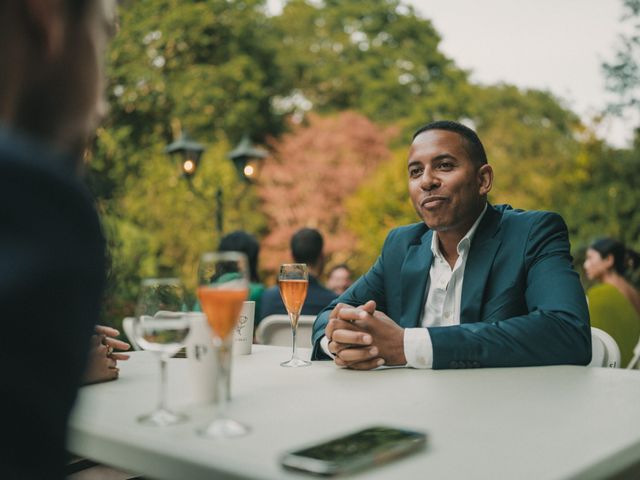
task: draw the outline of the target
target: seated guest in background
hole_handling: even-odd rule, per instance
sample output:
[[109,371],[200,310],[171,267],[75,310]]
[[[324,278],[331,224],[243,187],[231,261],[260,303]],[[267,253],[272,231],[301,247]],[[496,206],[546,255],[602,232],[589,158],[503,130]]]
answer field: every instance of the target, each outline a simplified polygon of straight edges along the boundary
[[352,283],[352,272],[346,264],[339,264],[331,269],[328,274],[327,277],[326,287],[339,295],[345,292]]
[[600,282],[587,291],[588,303],[592,326],[602,329],[611,335],[617,343],[620,349],[622,366],[627,366],[633,355],[633,350],[640,338],[640,294],[624,276],[628,268],[637,268],[640,258],[638,254],[626,248],[621,242],[610,238],[602,238],[592,243],[587,251],[584,269],[588,279]]
[[493,171],[487,160],[484,148],[474,131],[459,123],[439,120],[416,131],[409,153],[407,168],[410,199],[423,222],[394,229],[389,234],[374,266],[318,316],[313,328],[314,358],[333,356],[337,365],[357,369],[370,369],[382,365],[404,365],[417,368],[507,367],[560,364],[587,364],[591,357],[589,318],[586,299],[577,274],[573,269],[567,228],[560,215],[548,212],[515,210],[507,205],[491,205],[486,201],[493,184]]
[[2,424],[3,446],[0,452],[0,477],[10,479],[62,479],[64,475],[67,422],[87,365],[91,336],[97,321],[105,279],[104,240],[93,200],[78,175],[82,168],[82,154],[104,110],[103,88],[103,56],[109,37],[115,29],[115,3],[104,0],[5,0],[0,3],[0,282],[0,310],[3,319],[0,346],[3,369],[0,408],[6,417]]
[[224,236],[220,242],[219,251],[237,251],[245,253],[248,257],[250,278],[249,294],[248,301],[255,301],[255,309],[256,315],[260,310],[262,296],[265,289],[264,285],[260,282],[258,272],[258,259],[260,246],[256,238],[252,235],[246,232],[238,230]]
[[[316,229],[304,228],[292,235],[290,246],[294,263],[307,263],[309,274],[309,285],[306,299],[301,311],[301,315],[316,315],[330,302],[338,296],[333,292],[322,286],[318,280],[324,269],[323,238]],[[264,291],[259,318],[261,320],[267,316],[274,314],[288,314],[281,298],[278,285]]]

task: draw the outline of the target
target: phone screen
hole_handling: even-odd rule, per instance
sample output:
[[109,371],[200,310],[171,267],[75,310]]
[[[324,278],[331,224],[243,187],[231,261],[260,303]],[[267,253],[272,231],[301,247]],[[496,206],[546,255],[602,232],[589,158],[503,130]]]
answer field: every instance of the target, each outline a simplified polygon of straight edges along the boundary
[[369,465],[378,464],[390,459],[400,456],[423,446],[426,441],[426,435],[421,432],[380,426],[369,428],[313,446],[292,452],[284,457],[283,464],[288,467],[321,474],[334,474],[358,469]]

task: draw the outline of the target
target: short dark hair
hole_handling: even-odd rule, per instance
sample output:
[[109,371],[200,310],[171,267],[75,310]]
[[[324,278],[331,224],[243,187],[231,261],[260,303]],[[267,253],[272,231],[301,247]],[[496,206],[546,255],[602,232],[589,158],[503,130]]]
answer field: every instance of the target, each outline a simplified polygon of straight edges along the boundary
[[640,262],[640,255],[631,249],[627,249],[623,243],[613,238],[604,237],[596,240],[588,247],[598,252],[603,259],[612,254],[614,260],[613,267],[616,272],[621,275],[624,275],[628,268],[635,270]]
[[474,130],[458,122],[447,120],[441,120],[428,123],[420,128],[413,134],[412,141],[420,134],[426,131],[433,130],[443,130],[456,133],[462,137],[464,147],[472,161],[478,166],[483,165],[488,163],[486,153],[483,144]]
[[259,282],[258,268],[259,243],[254,236],[242,230],[238,230],[225,235],[221,240],[219,246],[219,251],[237,251],[245,253],[248,258],[251,281],[257,283]]
[[309,228],[303,228],[299,230],[292,236],[290,244],[292,255],[296,263],[305,263],[309,265],[316,265],[322,254],[324,242],[322,236],[318,230]]

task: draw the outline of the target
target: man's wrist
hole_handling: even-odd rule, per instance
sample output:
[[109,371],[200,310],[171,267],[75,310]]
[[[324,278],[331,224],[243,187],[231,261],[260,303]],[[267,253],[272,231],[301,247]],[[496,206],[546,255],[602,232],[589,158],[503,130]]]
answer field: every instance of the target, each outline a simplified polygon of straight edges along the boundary
[[433,362],[433,352],[431,339],[427,328],[406,328],[404,331],[403,346],[404,344],[404,352],[406,359],[406,365],[415,368],[432,368]]

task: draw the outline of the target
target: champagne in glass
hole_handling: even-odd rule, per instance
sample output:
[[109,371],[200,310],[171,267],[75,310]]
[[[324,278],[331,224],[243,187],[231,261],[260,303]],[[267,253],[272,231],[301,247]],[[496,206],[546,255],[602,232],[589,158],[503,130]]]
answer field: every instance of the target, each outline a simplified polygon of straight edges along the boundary
[[214,349],[217,357],[216,392],[214,399],[215,417],[211,423],[197,432],[204,437],[223,438],[235,437],[244,435],[249,431],[248,427],[226,416],[226,409],[230,396],[228,391],[230,383],[231,354],[233,331],[237,323],[244,301],[248,298],[249,279],[247,257],[241,252],[211,252],[202,255],[198,271],[198,297],[203,310],[212,329]]
[[284,367],[300,367],[312,365],[310,362],[298,358],[296,348],[296,337],[298,321],[302,307],[306,298],[308,287],[308,270],[306,264],[283,264],[280,268],[278,280],[281,297],[289,315],[292,329],[293,350],[291,359],[280,364]]
[[184,306],[184,289],[179,279],[172,278],[143,279],[138,300],[134,325],[134,336],[136,341],[143,349],[155,353],[160,361],[160,383],[159,402],[155,411],[137,418],[139,422],[147,425],[158,426],[166,426],[181,422],[187,419],[185,415],[174,413],[166,407],[166,394],[167,360],[182,348],[189,330],[189,320],[182,310]]

